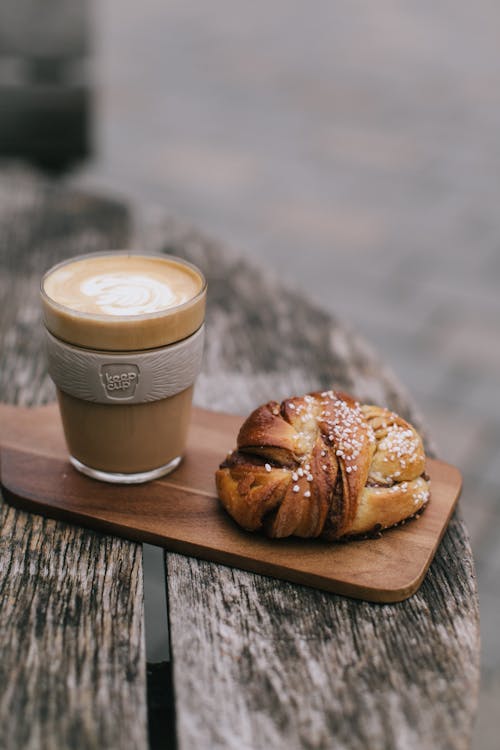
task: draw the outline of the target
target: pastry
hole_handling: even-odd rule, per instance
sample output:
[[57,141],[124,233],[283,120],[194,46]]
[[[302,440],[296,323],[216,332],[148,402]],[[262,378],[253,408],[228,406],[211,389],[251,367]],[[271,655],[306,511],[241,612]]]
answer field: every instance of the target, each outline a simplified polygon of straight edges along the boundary
[[343,392],[325,391],[287,399],[280,403],[272,401],[257,408],[244,422],[238,434],[236,450],[229,454],[216,473],[218,495],[225,509],[238,524],[249,531],[262,531],[270,537],[319,537],[330,540],[369,534],[396,525],[420,512],[429,501],[429,479],[425,473],[425,456],[421,438],[412,426],[396,414],[378,406],[361,404]]

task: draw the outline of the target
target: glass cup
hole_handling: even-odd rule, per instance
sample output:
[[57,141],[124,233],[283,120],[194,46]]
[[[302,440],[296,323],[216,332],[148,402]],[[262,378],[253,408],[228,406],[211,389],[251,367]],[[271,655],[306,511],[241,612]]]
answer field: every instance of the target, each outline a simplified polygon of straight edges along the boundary
[[206,282],[202,273],[192,264],[170,255],[111,251],[72,258],[51,268],[41,280],[41,294],[46,332],[49,373],[55,383],[64,432],[72,465],[81,472],[96,479],[116,483],[140,483],[168,474],[179,465],[185,448],[195,380],[200,371],[203,346]]

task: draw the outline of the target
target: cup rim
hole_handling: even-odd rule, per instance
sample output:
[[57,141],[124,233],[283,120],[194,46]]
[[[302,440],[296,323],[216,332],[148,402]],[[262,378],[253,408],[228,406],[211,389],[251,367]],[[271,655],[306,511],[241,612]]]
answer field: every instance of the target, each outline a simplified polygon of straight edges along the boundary
[[[186,309],[194,304],[203,297],[207,289],[207,280],[202,271],[194,264],[173,254],[157,252],[143,252],[124,249],[126,250],[113,250],[93,252],[79,255],[68,258],[50,267],[43,275],[40,284],[40,293],[43,300],[50,306],[58,310],[68,313],[74,317],[113,323],[147,320],[164,317],[180,310]],[[78,311],[71,307],[57,302],[45,291],[44,284],[49,275],[58,269],[68,264],[90,258],[107,256],[111,257],[118,256],[157,258],[170,260],[179,265],[188,267],[198,275],[202,283],[201,288],[197,294],[181,304],[171,306],[155,312],[130,315],[120,315],[98,314]]]

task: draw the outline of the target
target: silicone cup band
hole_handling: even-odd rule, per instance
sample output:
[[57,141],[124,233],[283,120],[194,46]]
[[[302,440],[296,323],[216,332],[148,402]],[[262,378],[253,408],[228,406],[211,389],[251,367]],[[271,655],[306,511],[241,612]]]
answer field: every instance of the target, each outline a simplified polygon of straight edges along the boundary
[[88,350],[68,344],[56,338],[46,329],[46,341],[49,373],[56,386],[67,394],[89,402],[107,404],[137,404],[163,399],[177,394],[193,384],[201,369],[204,335],[204,324],[196,332],[184,340],[155,350],[119,353]]

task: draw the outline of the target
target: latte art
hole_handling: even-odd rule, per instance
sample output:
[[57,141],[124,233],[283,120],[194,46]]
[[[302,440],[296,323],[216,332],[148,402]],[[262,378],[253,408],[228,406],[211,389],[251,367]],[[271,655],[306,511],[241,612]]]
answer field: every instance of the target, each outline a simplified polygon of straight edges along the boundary
[[186,300],[174,293],[168,284],[145,275],[135,275],[117,272],[101,274],[84,280],[80,286],[80,290],[83,295],[93,298],[93,303],[107,315],[137,315],[151,313],[167,308],[173,304],[180,304]]
[[202,290],[203,281],[198,271],[170,257],[124,254],[109,254],[84,256],[56,267],[44,278],[43,289],[48,299],[75,312],[110,319],[112,327],[119,324],[118,317],[130,318],[161,314],[192,301],[195,307],[196,298]]

